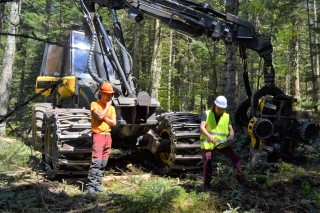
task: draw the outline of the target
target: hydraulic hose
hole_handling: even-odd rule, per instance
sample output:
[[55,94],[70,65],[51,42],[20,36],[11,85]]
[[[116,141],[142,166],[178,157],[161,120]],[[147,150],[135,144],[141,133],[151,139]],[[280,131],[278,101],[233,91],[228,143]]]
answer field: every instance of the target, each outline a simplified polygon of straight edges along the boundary
[[98,82],[99,86],[101,86],[102,85],[104,81],[98,76],[99,75],[92,70],[94,70],[93,67],[92,62],[93,54],[95,47],[96,43],[96,39],[97,37],[95,33],[93,33],[92,38],[90,50],[87,61],[88,70],[90,75],[93,79],[94,81]]
[[[134,95],[135,95],[135,93],[129,85],[124,72],[119,61],[114,49],[112,48],[112,44],[106,44],[111,47],[110,48],[111,55],[114,60],[115,64],[116,64],[118,73],[121,78],[125,88],[126,89],[129,96]],[[99,25],[101,32],[105,38],[109,37],[108,36],[105,29],[103,25],[99,19],[97,19],[97,21]],[[105,39],[108,43],[109,41],[109,39]]]

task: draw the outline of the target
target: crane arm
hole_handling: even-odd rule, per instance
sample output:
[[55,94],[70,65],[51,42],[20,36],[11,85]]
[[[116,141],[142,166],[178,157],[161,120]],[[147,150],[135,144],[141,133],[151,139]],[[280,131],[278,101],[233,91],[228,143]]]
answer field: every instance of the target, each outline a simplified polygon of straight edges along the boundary
[[[87,6],[91,8],[93,12],[96,4],[102,7],[107,7],[114,11],[123,9],[128,11],[130,19],[136,22],[140,22],[145,15],[155,18],[159,20],[170,28],[193,37],[206,36],[216,41],[222,40],[227,44],[231,44],[235,43],[239,45],[240,55],[241,59],[246,59],[246,49],[250,49],[258,53],[260,57],[264,60],[264,78],[266,86],[270,87],[274,87],[274,70],[272,62],[272,56],[273,48],[270,41],[260,38],[256,33],[252,24],[251,23],[232,14],[228,13],[223,13],[212,8],[207,4],[202,4],[187,0],[107,0],[84,0]],[[248,97],[252,96],[247,73],[244,73],[244,79]],[[119,40],[123,40],[122,32],[117,31],[120,36]]]
[[192,36],[195,37],[206,35],[214,40],[224,40],[227,44],[236,42],[247,48],[257,52],[264,60],[267,66],[272,66],[272,46],[270,42],[258,37],[251,23],[232,14],[220,12],[212,8],[207,4],[202,4],[187,0],[120,0],[116,1],[112,0],[87,0],[87,2],[95,3],[103,7],[107,7],[115,10],[122,9],[128,10],[130,18],[137,22],[142,20],[144,14],[152,17],[158,19],[169,27],[173,29]]

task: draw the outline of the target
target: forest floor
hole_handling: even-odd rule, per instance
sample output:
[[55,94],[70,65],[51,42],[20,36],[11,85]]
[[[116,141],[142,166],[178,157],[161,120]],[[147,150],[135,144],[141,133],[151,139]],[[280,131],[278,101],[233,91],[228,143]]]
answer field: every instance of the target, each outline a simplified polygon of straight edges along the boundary
[[[103,186],[108,189],[108,193],[100,193],[93,196],[83,192],[86,177],[64,177],[54,180],[50,180],[46,178],[39,162],[39,153],[34,152],[28,147],[20,146],[18,141],[12,139],[0,138],[0,154],[8,153],[0,157],[0,212],[67,212],[71,213],[82,212],[221,212],[274,212],[288,213],[295,212],[320,212],[320,178],[319,155],[315,156],[316,152],[299,164],[293,164],[286,162],[278,162],[271,164],[255,164],[243,163],[246,180],[243,184],[239,184],[234,178],[234,174],[229,162],[224,159],[217,158],[218,163],[214,165],[213,191],[205,194],[202,187],[202,171],[187,172],[169,176],[158,175],[152,167],[146,165],[138,158],[134,157],[129,153],[114,151],[109,161],[104,179]],[[25,164],[20,164],[14,159],[26,155],[22,153],[29,153]],[[14,143],[14,150],[10,152],[4,152]]]

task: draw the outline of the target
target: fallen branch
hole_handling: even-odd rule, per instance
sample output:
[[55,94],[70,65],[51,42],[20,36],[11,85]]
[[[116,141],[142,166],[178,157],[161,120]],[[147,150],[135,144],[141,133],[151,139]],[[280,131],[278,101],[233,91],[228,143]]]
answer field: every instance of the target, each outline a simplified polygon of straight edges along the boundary
[[25,171],[31,171],[31,168],[20,167],[20,166],[14,164],[11,166],[13,166]]
[[94,209],[98,207],[100,207],[106,204],[96,204],[96,205],[84,208],[73,210],[68,211],[67,213],[82,213],[86,211]]
[[279,210],[279,212],[282,212],[284,210],[289,209],[293,207],[298,209],[302,209],[303,211],[303,208],[296,205],[291,205],[286,207],[285,207]]
[[43,193],[42,189],[41,192],[41,196],[43,205],[44,205],[48,212],[52,213],[52,211],[50,211],[44,200]]
[[126,185],[131,186],[133,188],[140,188],[138,186],[130,184],[124,181],[120,182]]
[[66,213],[80,213],[90,210],[94,209],[98,206],[96,204],[95,206],[87,207],[88,208],[83,208],[75,210],[71,210],[68,212]]
[[127,180],[132,178],[147,179],[151,178],[151,175],[149,174],[144,174],[140,175],[131,175],[115,176],[107,176],[102,178],[102,179],[103,184],[105,182],[113,182],[119,180]]
[[81,190],[83,193],[84,189],[84,185],[85,183],[81,181],[77,180],[78,183],[81,183]]
[[21,171],[21,170],[18,171],[8,171],[0,172],[0,174],[14,174],[15,175],[17,173],[23,173],[26,171],[24,170]]

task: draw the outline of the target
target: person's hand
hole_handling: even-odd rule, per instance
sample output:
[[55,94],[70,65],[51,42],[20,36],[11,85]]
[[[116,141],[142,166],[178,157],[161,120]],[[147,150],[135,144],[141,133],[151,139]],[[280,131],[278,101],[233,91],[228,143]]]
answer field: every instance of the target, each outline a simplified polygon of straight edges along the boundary
[[215,137],[210,136],[209,139],[212,143],[216,144],[218,142],[213,138]]
[[107,100],[106,107],[107,107],[111,106],[112,102],[112,100],[111,98],[108,102]]
[[234,137],[233,136],[229,136],[227,139],[227,141],[231,143],[231,145],[234,141]]

